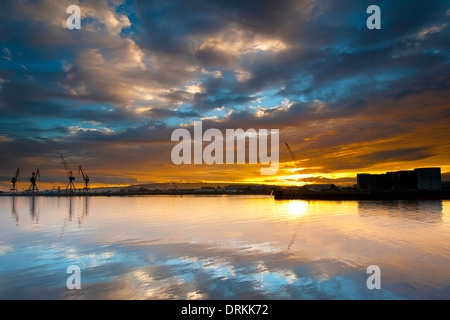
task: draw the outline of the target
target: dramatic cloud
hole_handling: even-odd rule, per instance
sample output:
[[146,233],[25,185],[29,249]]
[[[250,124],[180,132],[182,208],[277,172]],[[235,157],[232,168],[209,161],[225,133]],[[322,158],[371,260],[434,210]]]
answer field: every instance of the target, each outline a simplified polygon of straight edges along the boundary
[[[31,171],[41,167],[43,181],[51,185],[64,177],[57,152],[63,152],[74,169],[81,163],[98,184],[122,184],[155,181],[273,182],[332,182],[350,184],[357,172],[379,172],[423,166],[441,166],[444,172],[450,171],[450,137],[449,75],[450,19],[448,1],[378,1],[382,19],[381,30],[367,30],[366,25],[366,10],[372,1],[291,0],[225,1],[197,0],[152,1],[134,0],[62,1],[53,0],[21,1],[6,0],[2,2],[0,33],[0,175],[5,189],[17,167],[22,167],[24,187]],[[277,176],[261,178],[258,166],[174,166],[170,159],[172,131],[181,125],[189,128],[197,120],[203,120],[204,128],[279,129],[281,141],[290,143],[302,167],[293,172],[292,161],[284,146],[280,145],[281,168]],[[73,4],[81,6],[82,30],[66,29],[67,7]]]

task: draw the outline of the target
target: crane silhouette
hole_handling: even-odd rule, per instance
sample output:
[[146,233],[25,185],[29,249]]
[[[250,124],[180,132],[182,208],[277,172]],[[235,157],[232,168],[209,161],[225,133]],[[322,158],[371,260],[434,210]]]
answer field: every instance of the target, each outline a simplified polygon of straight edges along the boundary
[[285,143],[285,144],[292,159],[297,169],[300,169],[301,167],[299,162],[296,158],[293,152],[288,143]]
[[14,192],[19,191],[16,188],[16,183],[17,183],[20,172],[20,169],[18,168],[15,175],[12,179],[11,181],[12,185],[12,189],[10,191],[14,193]]
[[68,186],[67,184],[66,188],[66,192],[67,190],[71,193],[75,191],[76,189],[76,188],[73,182],[75,179],[75,177],[73,175],[73,171],[70,171],[68,170],[66,162],[62,153],[58,152],[59,156],[60,155],[63,162],[64,167],[69,180]]
[[30,179],[31,184],[29,188],[28,187],[28,192],[30,192],[31,190],[32,193],[39,192],[39,191],[38,187],[36,183],[37,181],[40,177],[40,172],[38,168],[36,171],[37,172],[32,172],[32,177]]
[[85,183],[84,191],[89,191],[89,183],[90,179],[89,177],[83,169],[81,165],[80,164],[78,171],[79,174],[81,174]]

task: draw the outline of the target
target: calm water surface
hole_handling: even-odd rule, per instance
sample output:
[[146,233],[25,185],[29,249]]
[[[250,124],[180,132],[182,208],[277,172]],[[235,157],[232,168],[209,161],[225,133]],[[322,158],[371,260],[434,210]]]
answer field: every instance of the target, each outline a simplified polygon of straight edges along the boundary
[[[275,201],[269,196],[144,196],[140,197],[76,197],[72,198],[40,197],[0,197],[0,299],[450,299],[450,201]],[[66,289],[67,269],[71,264],[81,267],[81,290]],[[381,268],[381,290],[368,290],[366,268],[375,264]]]

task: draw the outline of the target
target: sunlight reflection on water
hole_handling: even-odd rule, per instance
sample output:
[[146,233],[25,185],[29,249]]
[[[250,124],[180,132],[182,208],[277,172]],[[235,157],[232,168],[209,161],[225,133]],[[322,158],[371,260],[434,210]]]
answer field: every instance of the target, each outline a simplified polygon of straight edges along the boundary
[[[140,197],[0,197],[0,299],[450,299],[450,246],[450,201],[277,201],[265,196],[144,196]],[[81,267],[82,290],[67,290],[66,285],[66,268],[73,263]],[[382,269],[382,290],[370,290],[366,287],[367,267],[374,264]]]

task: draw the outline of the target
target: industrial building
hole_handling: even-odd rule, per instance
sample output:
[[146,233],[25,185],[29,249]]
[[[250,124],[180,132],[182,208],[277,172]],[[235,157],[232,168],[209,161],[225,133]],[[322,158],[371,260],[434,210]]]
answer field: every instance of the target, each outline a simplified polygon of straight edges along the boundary
[[423,168],[414,170],[417,172],[418,188],[418,189],[423,190],[438,190],[442,189],[441,170],[440,168]]
[[377,190],[440,190],[442,189],[441,174],[441,168],[418,168],[411,171],[406,171],[388,172],[384,174],[369,174],[363,173],[357,175],[357,188],[360,190],[370,191]]

